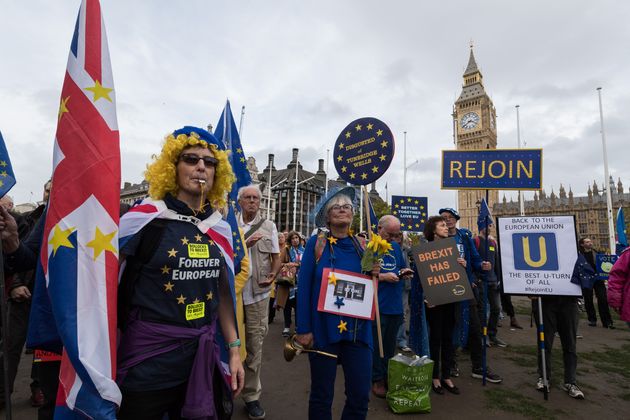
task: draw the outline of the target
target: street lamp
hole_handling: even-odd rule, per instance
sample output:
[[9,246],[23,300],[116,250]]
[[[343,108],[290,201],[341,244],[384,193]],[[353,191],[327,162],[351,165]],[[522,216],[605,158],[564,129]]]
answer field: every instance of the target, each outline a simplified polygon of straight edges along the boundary
[[[296,176],[296,180],[294,189],[293,218],[293,231],[296,231],[296,223],[297,203],[297,199],[298,185],[299,185],[312,179],[316,176],[312,176],[308,178],[301,181],[297,182],[297,174]],[[297,173],[298,167],[296,164],[296,175]]]
[[406,189],[407,173],[408,169],[420,162],[417,159],[412,163],[409,165],[406,164],[407,155],[406,150],[406,137],[407,133],[405,130],[404,135],[404,167],[403,188],[403,195],[407,196],[406,195]]

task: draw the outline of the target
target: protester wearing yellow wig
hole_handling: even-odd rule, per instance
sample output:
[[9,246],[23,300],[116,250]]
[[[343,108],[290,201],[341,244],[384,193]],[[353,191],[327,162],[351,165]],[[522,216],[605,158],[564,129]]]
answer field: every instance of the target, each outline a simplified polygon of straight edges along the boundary
[[185,127],[167,136],[160,155],[154,157],[155,161],[146,167],[145,178],[149,184],[149,196],[155,200],[161,200],[168,193],[176,197],[179,189],[176,168],[178,160],[186,148],[198,146],[211,149],[213,155],[218,161],[215,169],[214,180],[211,187],[206,194],[206,198],[215,209],[223,208],[226,204],[226,198],[234,183],[235,177],[228,159],[228,154],[218,140],[211,134],[205,130],[192,127]]

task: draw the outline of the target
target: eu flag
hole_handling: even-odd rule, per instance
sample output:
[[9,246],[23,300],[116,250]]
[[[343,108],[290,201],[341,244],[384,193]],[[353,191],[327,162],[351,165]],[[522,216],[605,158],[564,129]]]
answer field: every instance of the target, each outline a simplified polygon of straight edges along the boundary
[[368,223],[367,216],[368,215],[365,216],[366,226],[371,229],[373,233],[378,233],[378,219],[375,213],[371,200],[368,195],[368,207],[370,219]]
[[233,242],[234,272],[235,276],[239,274],[241,270],[241,260],[244,258],[245,254],[244,246],[243,246],[235,212],[235,205],[229,202],[228,208],[228,212],[226,220],[232,229]]
[[488,205],[484,197],[481,203],[477,223],[479,231],[483,229],[487,228],[488,225],[493,224],[491,213]]
[[7,194],[10,189],[14,186],[16,182],[14,174],[4,140],[0,131],[0,198]]
[[245,156],[241,144],[240,137],[231,112],[230,102],[228,100],[214,132],[218,140],[222,141],[230,152],[230,160],[236,179],[232,189],[229,195],[229,201],[235,204],[237,210],[240,210],[237,200],[237,193],[240,188],[252,184],[251,176],[248,170]]
[[620,206],[617,213],[616,223],[617,239],[617,248],[616,253],[619,254],[628,246],[628,238],[627,240],[625,221],[623,207]]

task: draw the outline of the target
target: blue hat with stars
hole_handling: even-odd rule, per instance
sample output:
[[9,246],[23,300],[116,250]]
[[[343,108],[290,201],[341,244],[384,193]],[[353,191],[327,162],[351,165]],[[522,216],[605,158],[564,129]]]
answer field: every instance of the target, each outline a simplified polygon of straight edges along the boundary
[[450,208],[441,208],[438,213],[441,214],[444,212],[447,212],[451,214],[456,220],[460,220],[460,216],[456,209]]
[[315,208],[313,214],[315,215],[314,220],[316,227],[326,227],[326,216],[325,212],[326,204],[331,200],[336,197],[340,195],[345,195],[349,197],[352,202],[354,202],[356,192],[355,191],[354,187],[349,186],[343,187],[329,191],[327,195],[322,198]]
[[190,126],[185,126],[177,130],[172,133],[174,137],[183,134],[187,136],[193,135],[201,140],[205,142],[209,145],[214,144],[218,150],[225,150],[225,145],[216,138],[213,134],[206,130],[198,127]]

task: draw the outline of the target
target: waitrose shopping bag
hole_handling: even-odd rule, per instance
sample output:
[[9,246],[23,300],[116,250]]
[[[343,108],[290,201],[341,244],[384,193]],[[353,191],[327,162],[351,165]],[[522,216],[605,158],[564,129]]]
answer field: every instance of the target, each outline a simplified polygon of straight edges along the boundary
[[432,379],[433,361],[425,356],[421,358],[417,356],[411,357],[399,354],[389,360],[388,367],[388,383],[389,389],[387,393],[387,401],[390,408],[394,413],[427,413],[431,412],[430,394]]

